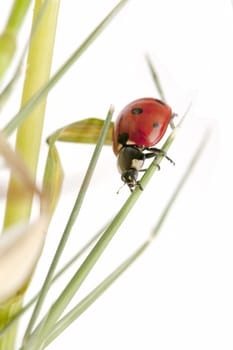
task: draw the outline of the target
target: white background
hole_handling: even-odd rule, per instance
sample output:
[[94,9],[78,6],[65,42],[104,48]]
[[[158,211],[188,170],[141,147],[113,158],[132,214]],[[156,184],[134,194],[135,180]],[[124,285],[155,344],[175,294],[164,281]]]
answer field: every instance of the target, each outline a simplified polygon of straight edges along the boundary
[[[81,58],[52,92],[48,101],[44,138],[55,129],[79,119],[90,117],[105,118],[110,103],[115,106],[114,118],[125,105],[136,98],[157,95],[144,59],[144,53],[149,53],[159,72],[169,104],[176,113],[182,115],[191,100],[193,105],[186,123],[168,154],[176,163],[175,167],[164,161],[123,226],[75,299],[73,305],[92,288],[108,273],[146,239],[180,178],[207,127],[212,129],[211,140],[192,176],[179,197],[157,239],[150,248],[125,275],[52,345],[49,349],[145,349],[149,350],[188,349],[232,349],[233,345],[233,293],[232,270],[233,265],[232,212],[232,127],[233,109],[232,105],[233,73],[233,9],[230,0],[143,0],[132,0]],[[115,164],[116,160],[110,147],[105,147],[102,154],[82,210],[63,258],[64,262],[77,251],[81,245],[119,209],[130,193],[125,187],[116,195],[121,183]],[[43,257],[27,299],[39,288],[74,201],[93,150],[93,146],[85,145],[60,144],[59,148],[66,175],[63,194],[50,230]],[[55,71],[117,2],[112,0],[97,2],[92,0],[80,1],[61,1],[53,69]],[[1,123],[17,111],[18,103],[16,98],[4,114]],[[61,291],[64,286],[64,280],[57,284],[49,300]],[[29,30],[30,21],[29,17],[22,31],[22,43]],[[43,141],[40,174],[46,157],[46,145]],[[1,3],[1,14],[5,13],[6,7]]]

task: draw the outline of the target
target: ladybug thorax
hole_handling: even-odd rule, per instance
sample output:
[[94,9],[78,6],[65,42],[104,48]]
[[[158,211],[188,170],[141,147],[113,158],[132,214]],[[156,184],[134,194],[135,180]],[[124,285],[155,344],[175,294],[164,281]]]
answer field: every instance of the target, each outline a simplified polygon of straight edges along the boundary
[[118,169],[121,174],[130,169],[134,169],[138,171],[143,168],[142,167],[144,163],[145,157],[140,148],[139,147],[131,146],[125,146],[123,147],[122,147],[118,154],[117,159],[117,161]]

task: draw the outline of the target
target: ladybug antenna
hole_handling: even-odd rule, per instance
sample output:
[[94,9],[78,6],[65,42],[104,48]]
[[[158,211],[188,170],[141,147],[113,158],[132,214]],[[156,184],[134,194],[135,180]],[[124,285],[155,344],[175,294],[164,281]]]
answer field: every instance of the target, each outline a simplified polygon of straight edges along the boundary
[[119,193],[123,187],[124,187],[126,183],[124,183],[118,190],[116,193],[116,194],[120,194]]

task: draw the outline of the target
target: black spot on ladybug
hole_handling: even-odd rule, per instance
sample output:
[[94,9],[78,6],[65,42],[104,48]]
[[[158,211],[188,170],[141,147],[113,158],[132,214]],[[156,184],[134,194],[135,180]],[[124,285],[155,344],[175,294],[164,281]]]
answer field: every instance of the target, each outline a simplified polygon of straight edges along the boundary
[[154,100],[162,105],[164,105],[166,104],[162,101],[158,99],[156,99]]
[[137,115],[142,113],[143,111],[143,109],[139,107],[135,108],[134,108],[131,110],[132,114]]
[[128,133],[123,133],[119,135],[118,134],[118,139],[117,139],[119,144],[124,145],[122,146],[126,145],[129,138],[129,137]]
[[160,124],[156,122],[154,123],[153,124],[153,128],[159,128]]

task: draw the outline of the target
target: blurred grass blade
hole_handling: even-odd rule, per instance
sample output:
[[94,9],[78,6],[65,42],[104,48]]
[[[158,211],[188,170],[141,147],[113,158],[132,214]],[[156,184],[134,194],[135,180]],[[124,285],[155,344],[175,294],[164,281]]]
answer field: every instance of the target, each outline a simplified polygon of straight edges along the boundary
[[[106,224],[105,226],[98,231],[78,252],[56,273],[51,282],[51,284],[55,283],[83,254],[92,246],[103,233],[107,226]],[[4,328],[0,328],[0,338],[7,332],[22,315],[35,303],[39,295],[39,293],[37,293],[28,303],[24,305],[23,309],[21,309],[18,313],[13,316],[7,324],[5,324]]]
[[64,174],[63,171],[58,152],[54,144],[49,146],[49,147],[43,180],[42,191],[45,195],[46,201],[42,201],[41,212],[48,212],[51,218],[56,207],[60,194],[62,186]]
[[[22,107],[34,92],[38,90],[49,78],[52,58],[58,10],[59,4],[59,0],[49,1],[44,12],[35,34],[30,42],[29,52],[28,50],[27,68],[21,103]],[[25,123],[18,129],[17,133],[16,148],[23,159],[34,180],[36,177],[37,163],[39,154],[46,100],[45,98],[33,112]],[[8,189],[5,214],[4,219],[4,229],[16,224],[21,221],[28,221],[31,213],[31,208],[33,197],[33,193],[29,193],[25,191],[25,187],[15,176],[14,172],[11,172],[11,176]],[[18,298],[14,306],[14,296],[10,303],[2,304],[0,318],[3,314],[4,320],[0,320],[1,323],[9,321],[6,317],[7,313],[12,317],[12,308],[16,314],[20,307],[19,296],[22,302],[26,288],[24,288],[16,291]],[[13,339],[16,335],[14,329],[10,329],[0,341],[0,349],[5,349],[6,343],[9,350],[8,342],[13,350]],[[34,23],[38,23],[38,18],[41,14],[42,0],[35,0],[32,28],[34,28]],[[33,259],[35,265],[38,259]],[[25,285],[26,287],[30,280],[30,277]],[[11,277],[8,273],[8,279]],[[38,248],[41,246],[38,243]],[[11,278],[14,280],[14,276]]]
[[[16,68],[10,80],[1,92],[0,95],[0,109],[2,108],[5,103],[6,103],[9,96],[21,74],[21,73],[23,66],[24,61],[27,51],[32,39],[36,32],[42,19],[44,14],[49,0],[45,0],[41,6],[39,10],[38,14],[33,23],[32,29],[30,35],[30,36],[24,47],[22,51],[22,53]],[[15,0],[19,2],[22,0]],[[17,6],[16,9],[17,11]]]
[[128,258],[116,269],[77,305],[62,318],[56,324],[48,336],[45,341],[46,346],[58,336],[88,308],[114,283],[116,279],[126,271],[130,266],[149,246],[155,238],[159,232],[163,224],[167,218],[172,207],[173,207],[174,203],[187,181],[191,175],[209,140],[211,131],[207,130],[202,139],[195,153],[187,167],[185,172],[179,182],[176,188],[167,204],[162,213],[155,227],[147,240]]
[[153,230],[149,238],[149,242],[155,238],[168,215],[170,210],[172,207],[176,199],[192,173],[197,163],[205,149],[207,144],[209,141],[211,134],[210,130],[206,130],[202,139],[196,151],[187,167],[187,168],[185,172],[179,182],[176,188],[166,206],[160,218],[159,219],[157,224]]
[[[32,193],[37,193],[40,197],[41,193],[40,191],[37,187],[33,178],[33,177],[30,172],[25,163],[18,153],[12,150],[11,146],[10,146],[2,133],[0,131],[0,153],[3,157],[6,163],[10,169],[14,174],[14,176],[18,178],[21,182],[23,185],[23,191],[28,191]],[[17,195],[19,194],[18,192]]]
[[[56,131],[48,137],[47,142],[49,143],[57,141],[80,143],[96,144],[104,124],[104,120],[95,118],[88,118],[68,125],[61,128]],[[112,132],[114,124],[115,123],[111,122],[105,141],[105,145],[112,145]]]
[[[27,222],[15,225],[2,235],[0,237],[0,286],[1,284],[0,293],[0,303],[2,304],[10,298],[14,297],[27,283],[35,267],[37,261],[41,253],[42,248],[44,244],[45,235],[47,231],[47,215],[41,216],[31,224]],[[25,262],[25,256],[27,257]]]
[[98,36],[119,11],[129,0],[121,0],[113,9],[95,29],[87,38],[82,44],[69,58],[60,68],[48,82],[34,94],[31,98],[12,119],[4,128],[4,134],[9,135],[26,119],[28,115],[35,107],[48,93],[64,75],[71,67],[76,61],[86,50],[91,44]]
[[[23,88],[23,92],[21,100],[21,106],[24,106],[33,94],[36,91],[49,79],[52,61],[57,19],[59,7],[59,0],[55,0],[49,2],[40,21],[40,24],[30,43],[27,61],[27,69]],[[46,105],[46,98],[34,110],[28,117],[28,119],[17,129],[16,144],[16,149],[22,156],[33,177],[36,178],[37,167],[39,155]],[[21,184],[15,179],[14,172],[11,176],[8,189],[4,223],[4,227],[8,227],[20,220],[24,219],[30,216],[33,197],[28,195],[24,196]],[[42,0],[36,0],[34,10],[32,28],[34,27],[33,23],[38,23],[38,18],[41,14]],[[15,193],[22,193],[21,197],[15,198]]]
[[[73,208],[69,218],[65,229],[48,272],[44,283],[42,287],[41,292],[34,310],[27,328],[24,339],[26,343],[26,341],[29,336],[38,316],[43,303],[51,283],[52,278],[60,258],[70,234],[72,227],[76,220],[80,210],[83,202],[95,168],[99,156],[110,124],[113,113],[113,107],[111,106],[108,113],[106,120],[97,144],[94,151],[88,168],[84,179],[79,192]],[[44,336],[43,333],[43,328],[42,331],[38,336],[36,340],[36,344],[40,344],[41,341]],[[45,329],[47,328],[45,324]]]
[[1,80],[9,67],[11,63],[15,53],[17,44],[17,37],[19,33],[19,30],[21,26],[29,8],[31,0],[15,0],[13,4],[9,18],[4,31],[0,37],[0,48],[1,46],[0,55],[0,80]]
[[[161,81],[157,72],[148,54],[147,56],[146,54],[145,58],[153,80],[156,88],[162,101],[166,102],[166,97],[162,86]],[[169,123],[171,128],[174,129],[175,129],[175,124],[173,118],[171,118],[170,123]],[[175,113],[174,115],[176,115]]]
[[[18,224],[0,236],[0,286],[1,284],[0,293],[1,304],[0,311],[0,329],[2,329],[17,312],[21,309],[22,301],[22,296],[26,290],[37,261],[40,255],[43,245],[47,224],[46,214],[44,217],[40,216],[37,220],[30,224],[27,223],[23,226]],[[16,321],[13,326],[0,338],[0,350],[11,350],[15,349],[15,341],[18,323]],[[25,255],[27,258],[25,261]]]
[[19,32],[19,30],[22,24],[30,5],[31,1],[32,0],[15,0],[7,23],[6,28],[5,30],[10,32],[16,36]]
[[145,58],[150,72],[155,85],[160,97],[162,101],[166,102],[166,99],[164,91],[158,74],[148,54],[147,56],[146,54]]

